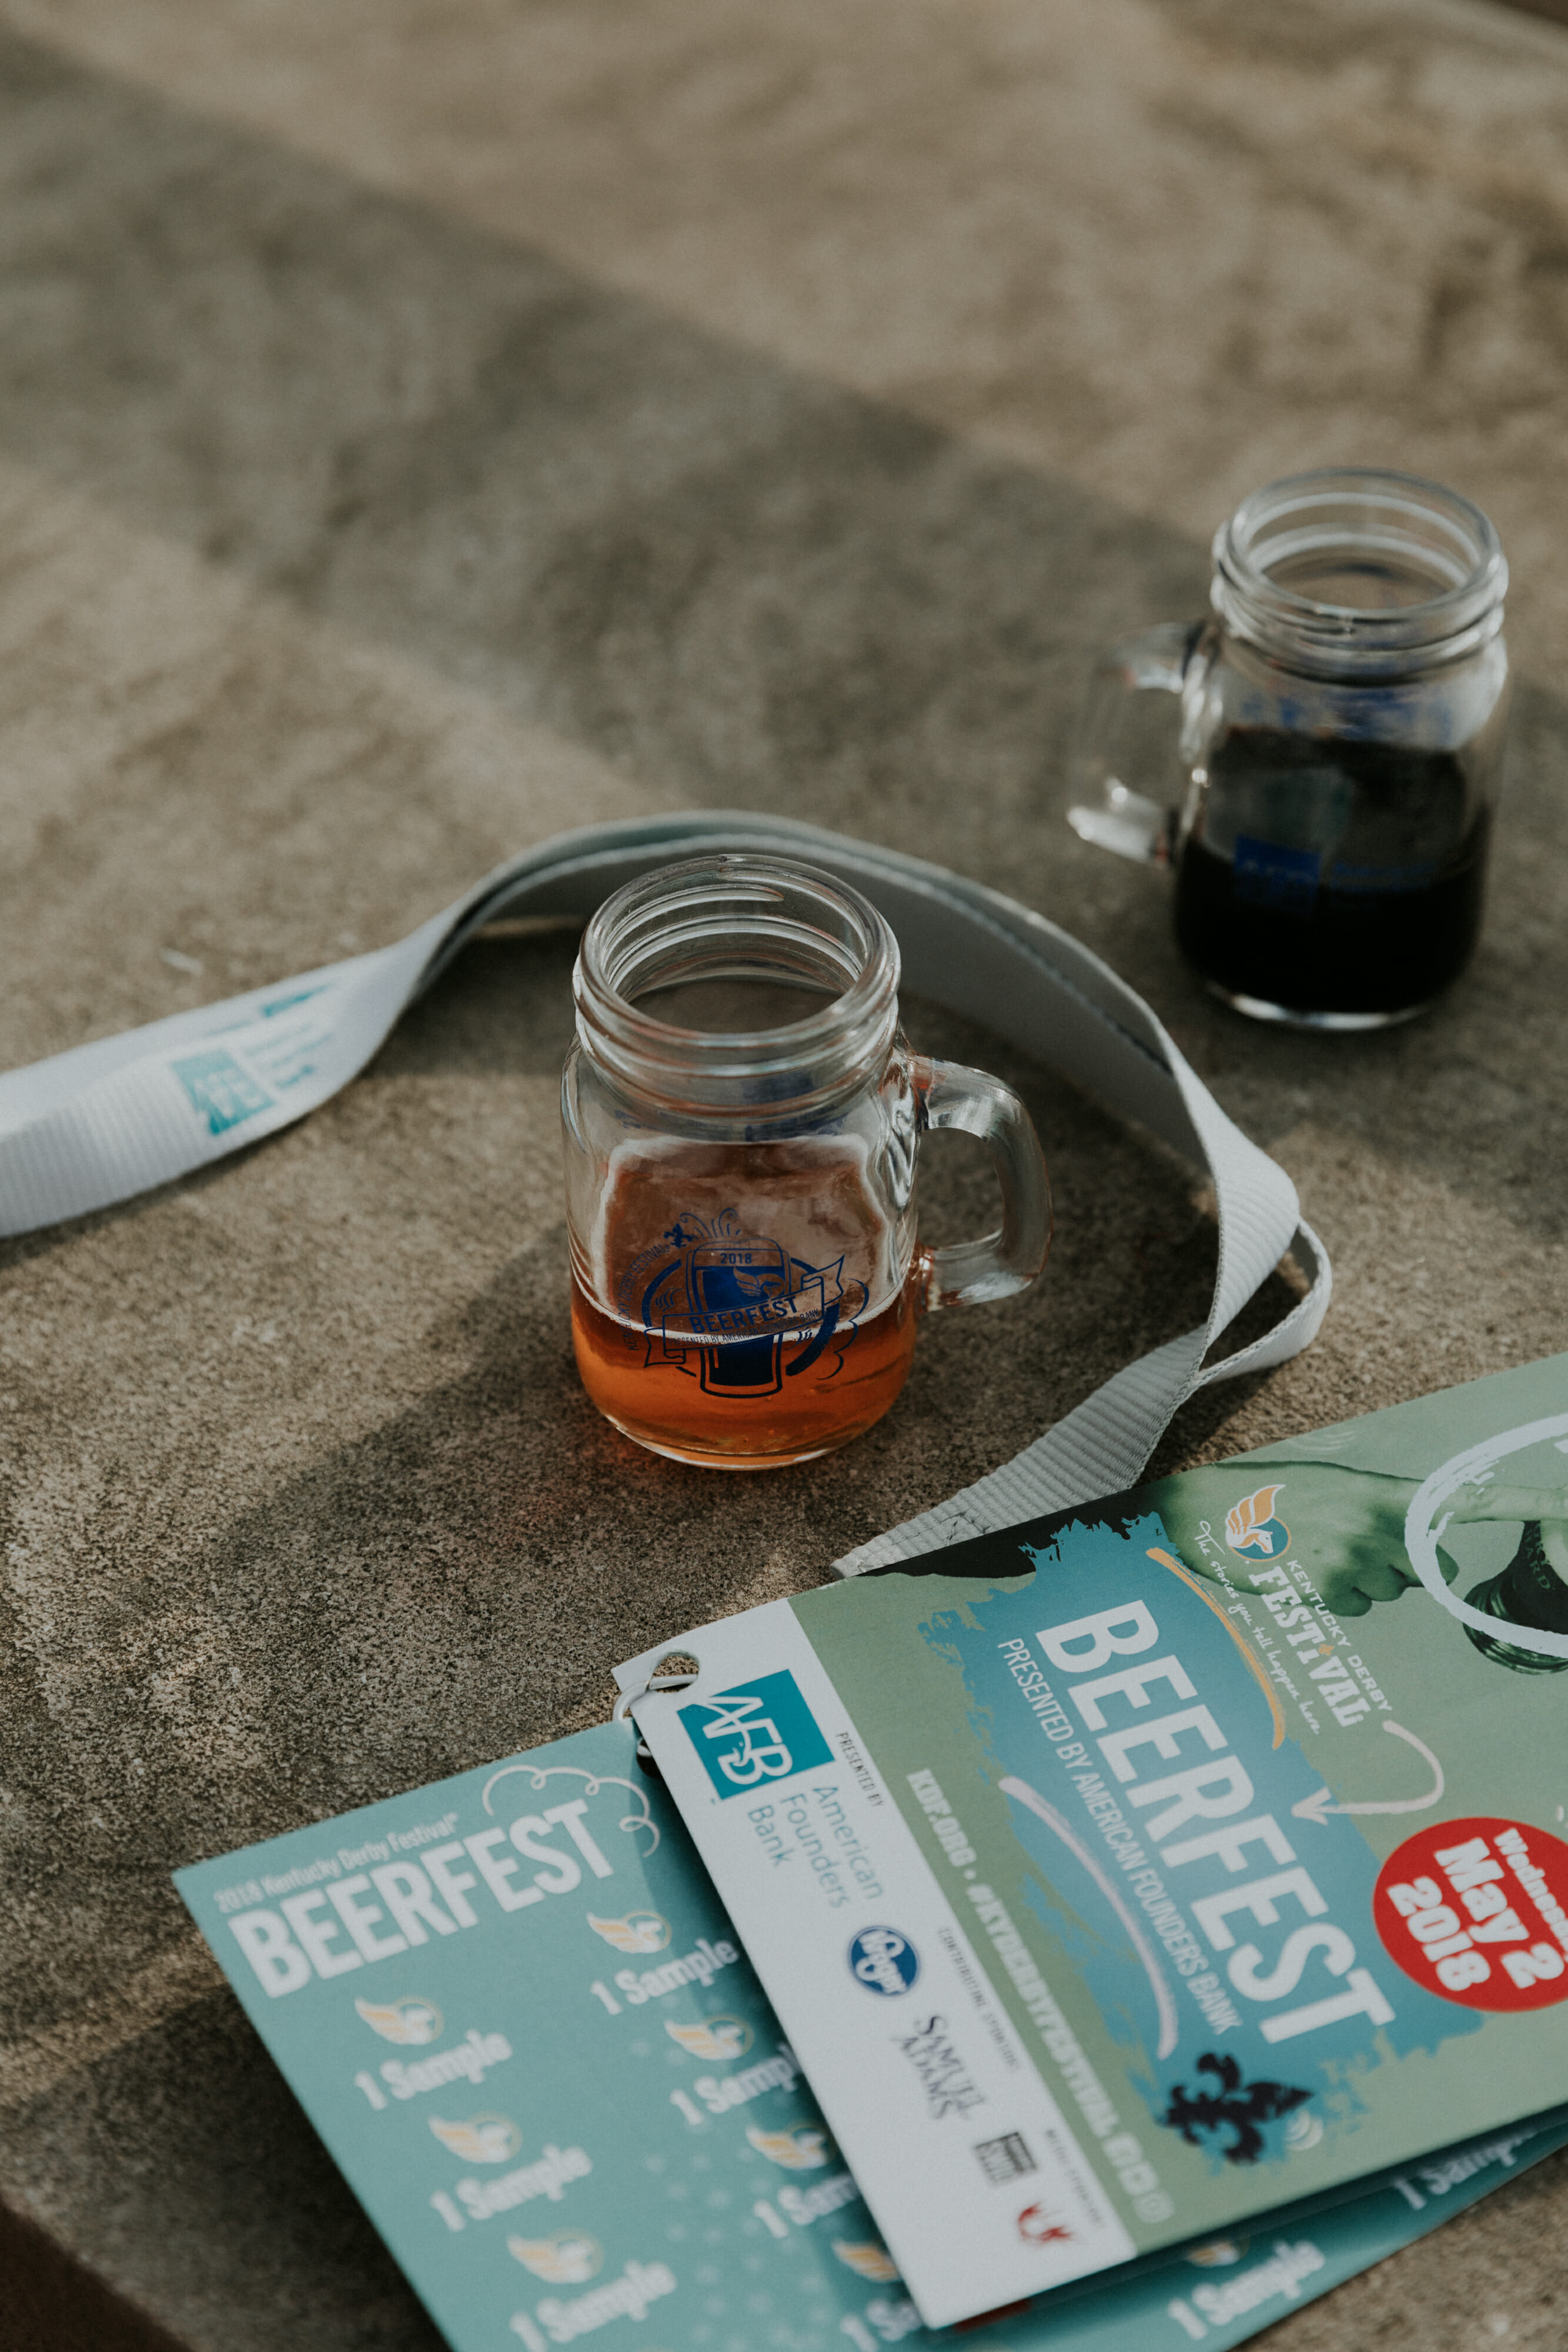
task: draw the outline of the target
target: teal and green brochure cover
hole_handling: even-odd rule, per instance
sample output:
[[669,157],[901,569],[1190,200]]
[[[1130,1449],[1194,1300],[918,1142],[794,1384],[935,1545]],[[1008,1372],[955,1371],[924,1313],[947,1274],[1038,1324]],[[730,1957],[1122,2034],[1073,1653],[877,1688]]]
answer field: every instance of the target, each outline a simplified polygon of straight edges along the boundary
[[604,1727],[180,1872],[179,1888],[290,2086],[455,2352],[524,2352],[599,2337],[633,2352],[855,2352],[947,2342],[995,2352],[1159,2352],[1198,2342],[1225,2352],[1291,2308],[1370,2265],[1568,2139],[1568,2116],[1552,2117],[1458,2147],[1332,2210],[1213,2242],[1136,2276],[1095,2283],[940,2339],[925,2332],[664,1790],[636,1766],[630,1728]]
[[[1559,1357],[681,1634],[698,1679],[639,1699],[637,1718],[924,2323],[936,2328],[1404,2167],[1441,2142],[1510,2128],[1568,2096],[1568,1363]],[[618,1670],[623,1690],[643,1691],[664,1651]]]

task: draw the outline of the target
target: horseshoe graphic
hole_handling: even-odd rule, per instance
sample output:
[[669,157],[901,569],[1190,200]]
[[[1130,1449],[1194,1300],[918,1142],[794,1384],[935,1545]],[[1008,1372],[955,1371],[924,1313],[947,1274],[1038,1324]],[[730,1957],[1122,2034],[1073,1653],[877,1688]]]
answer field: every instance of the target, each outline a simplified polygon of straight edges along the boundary
[[1028,1809],[1054,1832],[1087,1872],[1112,1907],[1128,1937],[1147,1978],[1155,2000],[1159,2029],[1156,2055],[1163,2060],[1176,2049],[1180,2036],[1176,2003],[1148,1936],[1109,1876],[1059,1811],[1028,1783],[1016,1776],[1008,1776],[999,1781],[1001,1791]]
[[1416,1736],[1392,1720],[1384,1717],[1383,1730],[1408,1743],[1426,1761],[1433,1773],[1433,1785],[1425,1795],[1399,1800],[1334,1802],[1326,1785],[1291,1808],[1293,1816],[1322,1824],[1328,1814],[1396,1814],[1429,1809],[1438,1801],[1445,1791],[1445,1775],[1439,1759]]

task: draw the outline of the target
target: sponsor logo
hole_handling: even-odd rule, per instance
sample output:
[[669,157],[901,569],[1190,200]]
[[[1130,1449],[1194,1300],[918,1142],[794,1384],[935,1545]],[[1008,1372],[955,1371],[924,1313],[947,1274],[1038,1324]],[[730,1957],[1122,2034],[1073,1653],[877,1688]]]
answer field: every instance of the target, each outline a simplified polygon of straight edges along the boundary
[[933,2015],[915,2024],[914,2031],[894,2042],[914,2068],[925,2094],[929,2117],[937,2122],[949,2114],[963,2114],[985,2103],[985,2096],[968,2074],[964,2062],[949,2034],[946,2018]]
[[1019,2215],[1017,2225],[1019,2236],[1028,2243],[1040,2245],[1071,2242],[1073,2233],[1070,2227],[1059,2221],[1052,2210],[1041,2203],[1034,2203],[1023,2209]]
[[388,2004],[377,2004],[356,1999],[354,2006],[361,2020],[385,2040],[399,2045],[425,2045],[437,2039],[443,2030],[443,2015],[434,2004],[420,1999],[408,1999]]
[[884,1927],[873,1927],[859,1932],[848,1948],[848,1964],[855,1980],[879,1995],[894,1998],[909,1991],[919,1974],[919,1959],[912,1944],[897,1930]]
[[993,2186],[1003,2186],[1014,2179],[1035,2171],[1037,2167],[1026,2142],[1019,2134],[1014,2132],[977,2144],[974,2151],[989,2183]]
[[1282,1484],[1263,1486],[1230,1507],[1225,1524],[1228,1546],[1238,1557],[1250,1560],[1267,1560],[1278,1558],[1290,1547],[1290,1531],[1284,1522],[1275,1515],[1274,1505],[1284,1489]]
[[751,1791],[764,1784],[831,1762],[831,1751],[794,1679],[787,1669],[679,1708],[679,1717],[721,1800]]
[[274,1098],[225,1048],[214,1048],[171,1062],[169,1066],[195,1111],[205,1122],[209,1134],[216,1136],[270,1108]]

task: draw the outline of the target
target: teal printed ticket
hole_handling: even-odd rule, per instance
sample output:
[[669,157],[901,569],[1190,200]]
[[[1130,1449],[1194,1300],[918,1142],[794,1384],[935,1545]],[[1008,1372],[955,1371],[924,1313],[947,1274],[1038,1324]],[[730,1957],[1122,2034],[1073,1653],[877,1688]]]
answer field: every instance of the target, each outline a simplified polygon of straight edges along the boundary
[[1097,2281],[937,2336],[924,2328],[664,1790],[637,1767],[629,1729],[606,1727],[180,1872],[175,1882],[269,2052],[455,2352],[536,2352],[600,2336],[636,2352],[872,2352],[891,2343],[972,2345],[988,2352],[1098,2352],[1202,2343],[1219,2352],[1411,2240],[1568,2137],[1568,2122],[1534,2123],[1424,2161],[1393,2183],[1304,2221],[1219,2240],[1131,2277]]
[[1563,1356],[682,1632],[671,1644],[699,1669],[683,1689],[647,1691],[663,1649],[616,1669],[648,1743],[925,2323],[936,2328],[1208,2237],[1399,2170],[1444,2137],[1506,2133],[1568,2094],[1568,1362]]

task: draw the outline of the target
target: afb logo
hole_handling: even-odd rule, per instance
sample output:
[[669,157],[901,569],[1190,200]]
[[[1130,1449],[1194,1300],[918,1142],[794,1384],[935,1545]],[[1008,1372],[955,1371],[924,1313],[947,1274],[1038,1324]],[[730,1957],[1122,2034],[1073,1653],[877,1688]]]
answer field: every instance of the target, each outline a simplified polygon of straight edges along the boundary
[[1263,1486],[1231,1507],[1225,1521],[1227,1543],[1236,1556],[1249,1560],[1271,1559],[1282,1554],[1290,1545],[1290,1530],[1273,1510],[1278,1497],[1284,1490],[1282,1484]]
[[881,1996],[896,1997],[910,1990],[919,1973],[919,1959],[912,1944],[899,1931],[884,1927],[873,1927],[860,1932],[848,1947],[848,1962],[855,1980]]
[[783,1670],[678,1709],[681,1720],[721,1799],[757,1790],[761,1785],[831,1762],[831,1751],[790,1672]]

